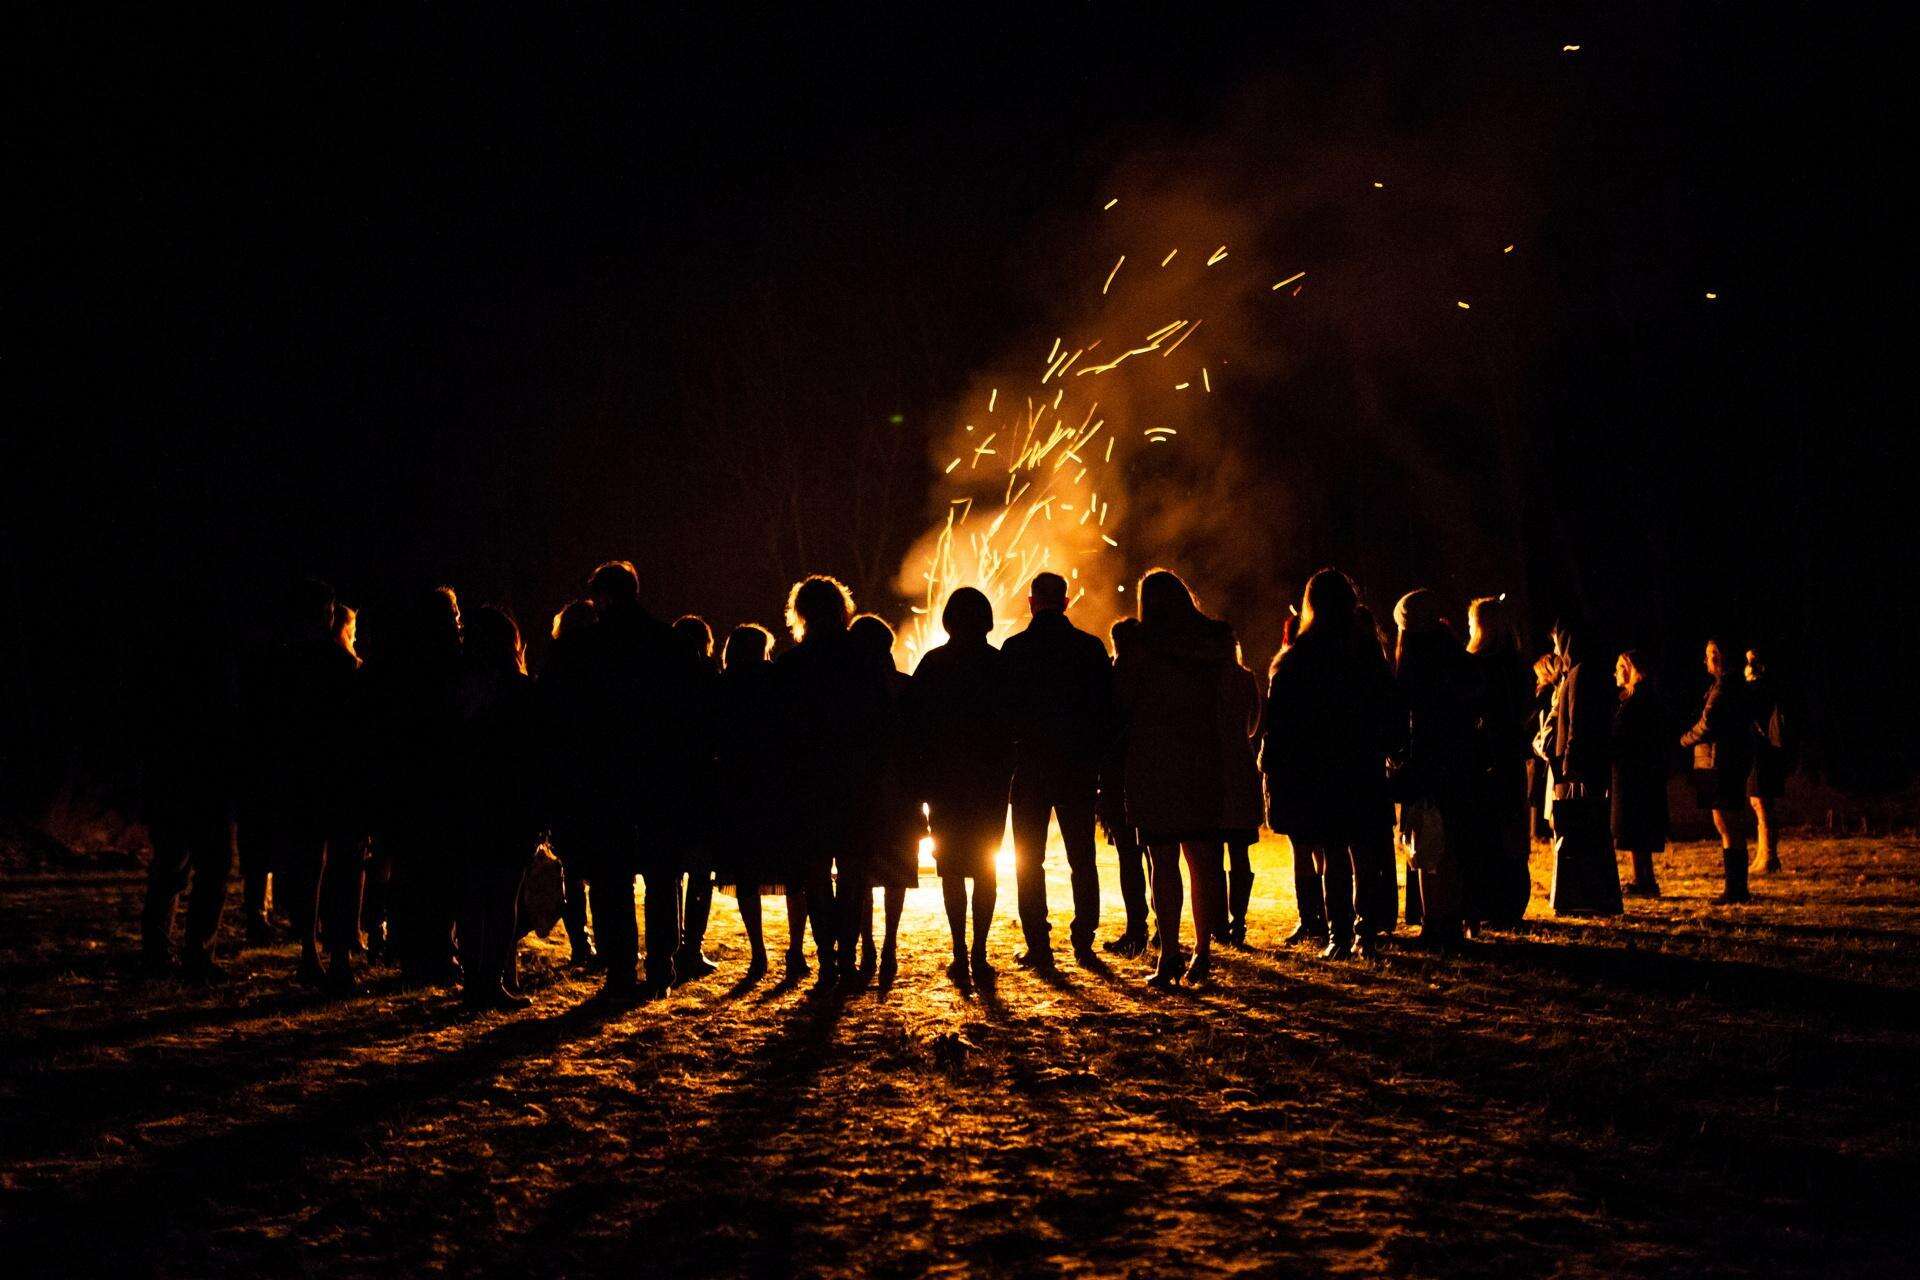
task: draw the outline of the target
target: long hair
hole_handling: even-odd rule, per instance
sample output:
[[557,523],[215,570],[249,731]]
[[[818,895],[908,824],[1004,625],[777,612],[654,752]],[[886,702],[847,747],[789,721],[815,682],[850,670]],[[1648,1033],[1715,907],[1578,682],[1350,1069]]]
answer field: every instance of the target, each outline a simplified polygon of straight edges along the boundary
[[1500,597],[1481,597],[1470,601],[1468,608],[1469,636],[1467,646],[1467,652],[1478,654],[1484,652],[1506,656],[1517,656],[1520,651],[1518,639],[1506,603]]
[[590,599],[577,599],[570,602],[554,615],[551,625],[551,637],[556,641],[584,630],[597,620],[598,611]]
[[831,575],[818,574],[809,576],[794,584],[786,601],[785,622],[796,642],[804,641],[809,632],[844,632],[855,610],[853,595],[844,584]]
[[1175,572],[1162,568],[1155,568],[1145,573],[1139,581],[1137,593],[1139,619],[1143,627],[1155,630],[1190,622],[1203,616],[1190,588]]
[[1350,629],[1358,602],[1358,593],[1351,579],[1344,572],[1328,566],[1316,572],[1309,579],[1304,589],[1299,616],[1298,634],[1303,635],[1316,626],[1341,631]]

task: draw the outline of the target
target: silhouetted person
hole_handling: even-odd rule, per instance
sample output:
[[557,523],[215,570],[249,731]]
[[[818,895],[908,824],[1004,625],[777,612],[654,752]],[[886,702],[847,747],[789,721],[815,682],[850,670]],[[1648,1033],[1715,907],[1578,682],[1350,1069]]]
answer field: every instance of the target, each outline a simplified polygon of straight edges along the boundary
[[[1129,958],[1143,954],[1149,946],[1148,898],[1145,848],[1127,818],[1125,798],[1125,738],[1116,703],[1111,705],[1108,725],[1105,731],[1098,793],[1098,817],[1117,856],[1120,888],[1126,919],[1123,933],[1103,944],[1104,951]],[[1137,641],[1139,621],[1128,616],[1113,623],[1108,636],[1116,659]]]
[[1462,861],[1465,878],[1465,913],[1469,924],[1513,925],[1523,918],[1531,893],[1527,762],[1532,754],[1532,678],[1502,600],[1484,596],[1469,603],[1467,665],[1472,699],[1473,733],[1472,773],[1464,813]]
[[1629,892],[1637,896],[1659,897],[1653,855],[1666,849],[1669,823],[1667,759],[1672,741],[1665,714],[1653,692],[1640,656],[1632,650],[1617,656],[1614,679],[1619,691],[1612,732],[1611,832],[1615,848],[1630,852],[1634,876]]
[[1014,766],[1010,797],[1019,916],[1026,946],[1016,962],[1042,971],[1053,967],[1044,865],[1049,818],[1057,817],[1067,857],[1074,907],[1069,937],[1076,959],[1091,963],[1100,909],[1098,875],[1095,860],[1095,812],[1100,766],[1111,716],[1112,666],[1103,642],[1069,622],[1066,579],[1046,571],[1033,578],[1028,599],[1032,622],[1002,645],[1014,742]]
[[1776,812],[1793,765],[1792,719],[1784,706],[1777,676],[1770,672],[1762,652],[1750,647],[1745,653],[1745,697],[1754,732],[1753,759],[1747,786],[1748,799],[1756,820],[1756,851],[1750,870],[1761,875],[1777,874],[1782,868],[1777,839]]
[[475,611],[467,622],[462,673],[456,695],[461,727],[458,781],[464,875],[458,936],[466,1006],[480,1010],[524,1007],[530,1000],[513,988],[513,961],[519,938],[516,909],[522,881],[540,839],[539,718],[518,626],[507,612],[488,606]]
[[[870,613],[854,618],[848,635],[883,668],[888,694],[886,750],[873,837],[859,899],[854,904],[861,944],[861,973],[876,973],[883,988],[892,983],[898,969],[898,930],[907,890],[917,885],[919,876],[919,844],[925,824],[908,791],[906,773],[910,749],[905,720],[912,678],[897,669],[893,655],[895,633],[884,620]],[[871,894],[873,887],[883,890],[884,934],[877,960],[874,953]]]
[[601,967],[589,924],[587,880],[592,841],[590,825],[596,815],[592,786],[596,766],[582,757],[593,744],[584,729],[593,715],[587,705],[595,696],[591,641],[586,634],[598,621],[597,611],[589,599],[571,601],[552,620],[552,643],[535,687],[541,718],[543,806],[553,849],[564,870],[562,916],[569,942],[571,967],[587,971]]
[[[789,595],[787,621],[797,643],[774,661],[782,724],[784,804],[799,877],[821,967],[816,983],[822,988],[858,975],[851,947],[857,928],[854,897],[864,898],[864,865],[877,819],[888,732],[888,689],[882,665],[847,635],[854,607],[850,592],[835,578],[815,574],[796,584]],[[835,897],[836,866],[842,898]]]
[[143,679],[140,753],[143,811],[152,847],[141,919],[142,955],[147,969],[158,972],[172,969],[171,933],[178,897],[189,892],[179,968],[188,979],[205,980],[218,976],[214,951],[234,848],[234,817],[240,741],[237,675],[221,635],[202,636],[198,620],[182,619],[164,629],[148,650],[153,662]]
[[[1394,681],[1391,644],[1380,628],[1371,607],[1362,602],[1354,610],[1353,635],[1357,663],[1373,673],[1372,685],[1383,691],[1382,722],[1374,765],[1364,777],[1356,777],[1366,799],[1359,812],[1360,823],[1352,849],[1355,872],[1354,900],[1357,917],[1367,921],[1372,940],[1394,933],[1399,913],[1396,812],[1387,773],[1387,757],[1402,743],[1406,729],[1406,717]],[[1417,888],[1417,875],[1409,881]]]
[[[1357,946],[1369,954],[1380,926],[1377,885],[1370,896],[1360,888],[1368,883],[1365,839],[1379,822],[1386,752],[1394,745],[1396,698],[1374,636],[1359,625],[1353,583],[1336,569],[1323,569],[1310,578],[1303,595],[1296,636],[1275,663],[1267,704],[1261,754],[1269,805],[1269,825],[1291,840],[1296,862],[1314,868],[1318,875],[1307,900],[1325,910],[1324,956],[1345,959]],[[1302,926],[1309,923],[1308,907],[1302,905]]]
[[[577,841],[582,846],[598,949],[607,966],[603,996],[614,1001],[664,996],[675,984],[675,958],[680,946],[679,881],[681,856],[695,817],[689,801],[706,732],[696,722],[697,674],[685,644],[640,604],[637,575],[629,562],[611,561],[597,568],[588,586],[599,620],[584,633],[589,696],[579,708],[583,778]],[[634,907],[634,876],[645,877],[646,966],[644,984],[636,979],[639,944]]]
[[384,842],[391,871],[388,893],[389,946],[406,977],[415,981],[446,982],[458,977],[452,935],[461,889],[455,785],[460,729],[456,697],[461,671],[462,624],[456,592],[444,586],[419,595],[395,621],[395,630],[368,674],[380,730],[371,749],[379,753],[379,813],[375,840]]
[[793,879],[786,828],[782,820],[780,730],[774,667],[768,657],[774,640],[770,632],[755,623],[735,627],[726,640],[716,708],[715,749],[718,834],[713,854],[719,883],[733,890],[750,947],[749,979],[765,975],[769,964],[763,936],[762,893],[788,891],[789,961],[800,951],[805,927],[804,898]]
[[1263,701],[1262,684],[1244,665],[1243,655],[1236,644],[1234,668],[1220,707],[1220,728],[1225,780],[1223,827],[1226,860],[1222,877],[1226,898],[1215,913],[1215,941],[1244,947],[1253,876],[1249,850],[1257,843],[1264,810],[1261,775],[1256,762],[1255,741],[1261,726]]
[[1467,801],[1471,768],[1472,716],[1464,648],[1446,625],[1433,592],[1419,589],[1402,597],[1393,612],[1398,629],[1394,677],[1407,709],[1407,736],[1393,780],[1400,809],[1400,833],[1408,852],[1409,874],[1418,876],[1423,946],[1446,948],[1462,940],[1465,881],[1458,843],[1461,811]]
[[[675,962],[676,980],[683,983],[714,972],[716,967],[701,950],[711,914],[713,887],[713,847],[719,835],[718,799],[715,790],[713,744],[710,737],[697,748],[691,796],[694,816],[684,857],[685,885],[681,948]],[[693,659],[696,705],[692,723],[697,732],[711,733],[717,710],[719,668],[714,651],[714,638],[710,625],[698,615],[684,615],[673,622],[672,629]]]
[[1712,679],[1698,719],[1679,742],[1692,750],[1695,787],[1700,806],[1710,812],[1722,844],[1724,889],[1718,900],[1723,905],[1743,903],[1750,899],[1744,815],[1747,805],[1747,784],[1752,764],[1752,722],[1741,681],[1733,677],[1727,666],[1727,650],[1717,639],[1706,643],[1704,666]]
[[[1324,947],[1327,937],[1327,924],[1322,880],[1309,850],[1305,846],[1295,844],[1289,834],[1296,902],[1296,926],[1283,945],[1294,946],[1309,942]],[[1281,659],[1297,640],[1299,618],[1297,610],[1283,622],[1281,646],[1269,664],[1267,677],[1269,691],[1278,670]],[[1265,799],[1269,825],[1276,833],[1286,835],[1291,818],[1286,812],[1288,801],[1284,795],[1276,796],[1269,785]],[[1263,712],[1260,766],[1265,787],[1268,772],[1265,745],[1268,712]]]
[[1153,866],[1152,894],[1159,939],[1158,963],[1149,984],[1161,989],[1181,981],[1180,936],[1183,903],[1180,865],[1183,854],[1194,883],[1195,952],[1183,976],[1198,983],[1210,975],[1214,914],[1224,903],[1220,851],[1227,784],[1220,742],[1221,707],[1235,683],[1235,642],[1230,626],[1202,615],[1184,581],[1167,570],[1152,570],[1141,579],[1137,595],[1140,623],[1137,645],[1116,664],[1115,687],[1126,738],[1125,786],[1128,822],[1139,830]]
[[[1007,669],[1004,654],[988,642],[993,623],[991,602],[980,591],[963,586],[948,598],[941,619],[949,641],[924,653],[910,686],[912,737],[919,754],[916,791],[929,807],[929,819],[953,949],[949,975],[958,986],[994,980],[986,946],[997,889],[996,855],[1007,829],[1013,741],[1007,708]],[[972,943],[967,940],[968,880],[972,880]]]
[[1549,758],[1553,772],[1554,876],[1550,902],[1556,915],[1618,914],[1622,909],[1622,896],[1609,824],[1613,721],[1618,699],[1610,672],[1601,662],[1588,662],[1583,637],[1575,625],[1563,621],[1554,627],[1553,640],[1560,672],[1552,700]]

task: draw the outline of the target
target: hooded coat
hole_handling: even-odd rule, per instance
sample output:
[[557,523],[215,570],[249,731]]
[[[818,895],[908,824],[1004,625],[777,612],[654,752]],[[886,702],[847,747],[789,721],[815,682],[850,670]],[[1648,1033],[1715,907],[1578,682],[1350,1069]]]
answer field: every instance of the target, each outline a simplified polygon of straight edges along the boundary
[[1220,839],[1228,809],[1228,772],[1222,744],[1222,711],[1239,672],[1232,629],[1227,624],[1197,615],[1156,626],[1140,626],[1137,643],[1116,664],[1116,696],[1126,734],[1124,770],[1127,821],[1150,843]]

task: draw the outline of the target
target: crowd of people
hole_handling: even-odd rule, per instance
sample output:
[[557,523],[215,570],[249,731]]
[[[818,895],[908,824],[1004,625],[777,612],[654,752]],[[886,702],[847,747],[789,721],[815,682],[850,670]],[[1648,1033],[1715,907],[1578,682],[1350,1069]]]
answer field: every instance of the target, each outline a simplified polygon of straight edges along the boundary
[[[459,984],[476,1009],[522,1007],[515,954],[529,928],[545,929],[526,892],[531,867],[559,868],[552,897],[576,967],[604,972],[603,999],[647,1000],[716,970],[702,949],[717,886],[733,894],[750,948],[745,981],[769,972],[762,895],[786,895],[786,979],[829,985],[893,981],[902,904],[931,854],[952,938],[951,980],[963,987],[994,981],[987,940],[998,891],[996,857],[1011,822],[1021,966],[1051,973],[1056,963],[1044,870],[1050,819],[1058,822],[1073,893],[1066,942],[1078,964],[1150,955],[1152,987],[1207,980],[1217,946],[1245,946],[1253,875],[1248,853],[1263,825],[1291,840],[1298,923],[1288,941],[1335,959],[1372,954],[1403,925],[1439,950],[1521,920],[1533,892],[1528,858],[1539,817],[1551,825],[1555,913],[1604,915],[1623,909],[1615,849],[1631,854],[1630,893],[1658,894],[1654,858],[1668,843],[1668,757],[1684,746],[1724,847],[1726,904],[1748,899],[1747,811],[1756,817],[1761,871],[1779,868],[1773,809],[1791,763],[1785,714],[1757,651],[1738,680],[1719,641],[1706,646],[1710,691],[1684,734],[1661,709],[1639,654],[1594,652],[1578,624],[1556,624],[1550,653],[1529,664],[1502,599],[1472,600],[1462,628],[1433,591],[1408,592],[1384,631],[1348,577],[1333,568],[1313,574],[1263,681],[1247,668],[1232,627],[1205,614],[1180,576],[1151,570],[1106,642],[1071,622],[1066,580],[1048,572],[1031,580],[1028,624],[996,647],[992,603],[972,587],[952,592],[941,618],[947,638],[907,673],[896,668],[894,631],[831,576],[808,576],[788,594],[785,649],[759,624],[735,626],[721,645],[698,616],[669,623],[645,609],[633,566],[616,560],[594,570],[585,595],[556,614],[546,663],[533,679],[515,618],[494,606],[463,613],[453,589],[440,587],[388,622],[371,663],[357,656],[357,615],[317,581],[294,590],[273,638],[203,672],[177,671],[157,684],[144,779],[153,855],[141,929],[149,965],[209,979],[233,855],[239,853],[246,943],[273,941],[268,888],[300,948],[300,978],[337,993],[353,992],[362,963],[393,963],[411,980]],[[1117,853],[1125,928],[1100,942],[1099,830]],[[176,961],[170,934],[184,892],[184,943]],[[1181,942],[1187,896],[1193,919],[1191,956]]]

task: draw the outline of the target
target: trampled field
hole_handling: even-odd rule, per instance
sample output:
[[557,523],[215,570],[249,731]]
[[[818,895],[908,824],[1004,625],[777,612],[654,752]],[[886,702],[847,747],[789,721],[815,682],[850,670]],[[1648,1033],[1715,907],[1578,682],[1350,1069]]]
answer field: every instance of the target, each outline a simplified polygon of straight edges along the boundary
[[[528,948],[536,1007],[517,1016],[466,1017],[448,992],[401,988],[377,970],[366,997],[332,1003],[293,986],[291,948],[246,953],[213,990],[137,979],[131,962],[138,879],[122,871],[0,878],[0,1208],[9,1273],[410,1275],[947,1273],[1491,1275],[1910,1275],[1920,1237],[1920,843],[1867,839],[1787,844],[1788,875],[1759,882],[1753,907],[1713,909],[1718,850],[1688,844],[1666,858],[1667,897],[1606,924],[1543,919],[1443,960],[1399,949],[1378,964],[1332,964],[1276,946],[1294,922],[1288,851],[1278,841],[1257,849],[1253,951],[1225,952],[1212,987],[1156,997],[1140,961],[1045,981],[1016,969],[1009,883],[994,934],[998,989],[963,997],[944,979],[945,932],[931,879],[910,898],[901,976],[893,988],[819,998],[767,982],[737,988],[746,950],[730,900],[718,897],[709,949],[723,969],[665,1002],[607,1014],[559,968],[565,942]],[[1118,891],[1107,879],[1108,933],[1117,929]],[[1053,883],[1057,929],[1068,895]]]

